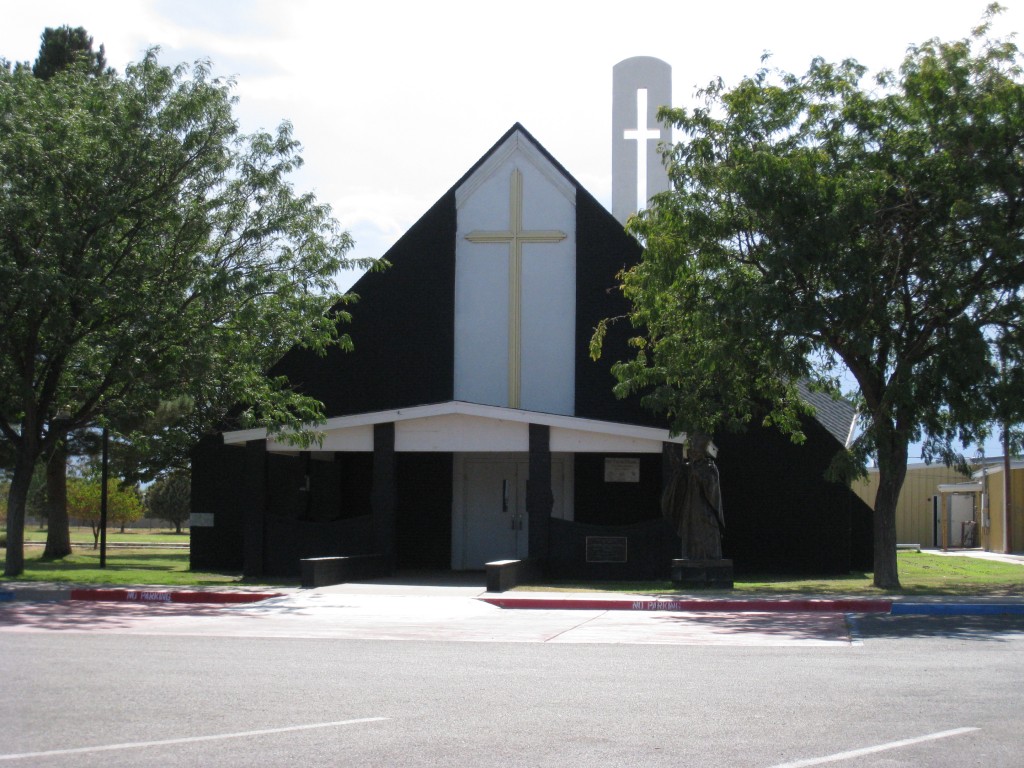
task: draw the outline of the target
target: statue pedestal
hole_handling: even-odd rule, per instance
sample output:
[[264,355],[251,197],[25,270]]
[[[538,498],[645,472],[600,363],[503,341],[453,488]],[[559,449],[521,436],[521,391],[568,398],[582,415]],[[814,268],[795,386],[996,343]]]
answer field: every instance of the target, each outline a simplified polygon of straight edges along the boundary
[[729,559],[698,560],[684,559],[673,559],[671,570],[672,583],[674,587],[728,589],[733,589],[733,562]]

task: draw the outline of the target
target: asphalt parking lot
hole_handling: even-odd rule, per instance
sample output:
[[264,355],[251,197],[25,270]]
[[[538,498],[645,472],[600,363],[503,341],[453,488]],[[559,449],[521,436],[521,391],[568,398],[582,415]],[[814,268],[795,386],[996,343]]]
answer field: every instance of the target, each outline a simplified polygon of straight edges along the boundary
[[825,601],[790,602],[816,610],[688,610],[649,610],[651,600],[635,600],[643,610],[613,610],[563,595],[551,597],[549,609],[498,607],[479,585],[423,585],[368,583],[298,591],[250,603],[176,603],[158,590],[136,591],[132,601],[69,600],[50,590],[0,605],[0,682],[16,695],[0,697],[0,763],[38,766],[466,765],[556,766],[601,765],[797,767],[838,763],[851,766],[1018,766],[1022,746],[1019,690],[1024,689],[1024,616],[830,611]]

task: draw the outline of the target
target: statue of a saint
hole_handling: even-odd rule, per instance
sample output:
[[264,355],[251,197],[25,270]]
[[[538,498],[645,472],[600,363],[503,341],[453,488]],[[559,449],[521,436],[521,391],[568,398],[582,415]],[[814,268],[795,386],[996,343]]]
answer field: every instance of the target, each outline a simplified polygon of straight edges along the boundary
[[696,434],[691,438],[687,462],[678,462],[674,468],[673,475],[665,490],[662,501],[663,514],[675,527],[682,540],[682,558],[694,560],[722,560],[721,538],[724,531],[724,521],[718,470],[713,457],[718,452],[709,436]]

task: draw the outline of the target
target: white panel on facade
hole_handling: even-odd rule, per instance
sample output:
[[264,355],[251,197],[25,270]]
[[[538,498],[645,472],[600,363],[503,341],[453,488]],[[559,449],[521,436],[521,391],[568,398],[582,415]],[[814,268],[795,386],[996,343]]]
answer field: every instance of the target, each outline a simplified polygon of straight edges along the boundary
[[621,435],[605,434],[552,427],[550,433],[550,451],[578,453],[596,452],[609,453],[661,453],[663,442],[659,440],[638,438]]
[[575,277],[574,242],[558,249],[542,246],[524,246],[522,285],[523,312],[522,385],[521,407],[527,410],[567,415],[574,414],[575,376]]
[[499,406],[508,406],[508,270],[503,257],[496,246],[459,241],[456,250],[454,380],[454,395],[456,400]]
[[495,420],[457,414],[426,419],[396,422],[395,449],[401,452],[480,452],[529,451],[529,425],[521,422]]
[[374,429],[372,425],[365,425],[351,427],[341,430],[326,433],[318,450],[328,452],[332,451],[345,452],[372,452],[374,445]]
[[[376,424],[394,423],[396,430],[396,449],[402,451],[424,450],[451,451],[527,451],[529,424],[550,426],[551,452],[659,452],[663,443],[686,444],[686,434],[672,435],[665,429],[613,422],[606,422],[561,415],[456,401],[449,401],[380,412],[357,414],[329,419],[318,427],[323,444],[311,453],[314,459],[330,460],[333,451],[369,451],[373,449],[373,431]],[[259,429],[224,433],[225,444],[237,444],[266,439],[266,430]],[[267,445],[268,451],[295,456],[300,450],[293,445],[271,439]]]
[[509,138],[457,191],[458,229],[456,244],[455,325],[455,399],[463,401],[568,415],[573,414],[575,383],[575,191],[565,178],[518,132]]

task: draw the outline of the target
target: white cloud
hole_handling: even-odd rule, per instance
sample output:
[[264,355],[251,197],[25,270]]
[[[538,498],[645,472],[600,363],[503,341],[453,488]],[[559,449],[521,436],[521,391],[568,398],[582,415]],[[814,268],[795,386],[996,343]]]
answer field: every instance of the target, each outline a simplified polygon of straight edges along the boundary
[[[244,130],[270,129],[286,118],[292,121],[307,163],[296,182],[332,204],[341,222],[358,236],[357,252],[388,247],[515,122],[521,122],[600,202],[610,202],[610,70],[617,61],[635,55],[654,55],[672,64],[675,105],[693,105],[693,90],[720,75],[732,83],[757,68],[762,51],[773,51],[773,65],[801,72],[816,54],[832,60],[853,56],[874,69],[897,66],[908,45],[932,37],[965,37],[982,16],[987,0],[871,0],[842,4],[812,0],[685,2],[649,6],[599,0],[585,4],[524,0],[512,6],[465,0],[341,3],[324,0],[137,0],[133,2],[50,0],[10,7],[0,30],[0,55],[12,60],[34,60],[44,26],[81,25],[105,48],[109,62],[120,70],[151,45],[160,45],[165,63],[211,58],[217,74],[238,76],[239,114]],[[995,27],[1005,32],[1018,26],[1020,0],[1011,0]]]

